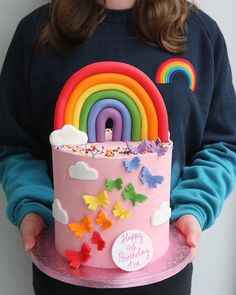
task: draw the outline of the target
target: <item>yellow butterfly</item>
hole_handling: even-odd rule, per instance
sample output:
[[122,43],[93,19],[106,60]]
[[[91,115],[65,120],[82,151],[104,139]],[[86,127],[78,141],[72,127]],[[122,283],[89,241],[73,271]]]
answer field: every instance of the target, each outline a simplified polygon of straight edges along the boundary
[[102,207],[106,208],[108,207],[110,203],[109,201],[109,197],[106,191],[104,191],[102,192],[96,196],[89,195],[85,195],[83,196],[84,202],[88,205],[88,209],[93,210],[91,211],[96,211],[97,207],[100,206],[104,206]]
[[83,220],[79,223],[69,223],[68,225],[71,231],[75,233],[73,234],[77,237],[82,237],[83,235],[86,231],[90,233],[93,231],[92,219],[87,215],[82,219]]
[[117,202],[114,207],[113,211],[113,215],[119,219],[121,220],[128,217],[133,213],[129,211],[124,209],[122,205],[118,202]]

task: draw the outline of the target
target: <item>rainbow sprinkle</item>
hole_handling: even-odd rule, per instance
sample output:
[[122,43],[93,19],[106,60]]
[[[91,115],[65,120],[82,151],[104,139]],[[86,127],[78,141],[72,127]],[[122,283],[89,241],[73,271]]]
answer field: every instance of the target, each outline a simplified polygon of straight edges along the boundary
[[104,146],[97,146],[93,144],[89,144],[85,145],[62,145],[55,148],[58,150],[63,150],[63,151],[75,153],[82,156],[85,156],[94,158],[107,157],[111,158],[120,155],[129,155],[131,154],[128,148],[126,147],[120,147],[105,149]]

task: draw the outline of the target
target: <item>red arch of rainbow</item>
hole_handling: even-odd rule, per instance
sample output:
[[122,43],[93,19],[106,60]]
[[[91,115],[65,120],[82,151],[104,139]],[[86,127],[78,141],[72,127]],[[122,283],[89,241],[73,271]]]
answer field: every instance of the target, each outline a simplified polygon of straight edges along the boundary
[[77,85],[83,80],[93,75],[104,73],[113,73],[122,74],[130,77],[137,81],[146,91],[151,99],[155,109],[157,115],[158,121],[158,135],[161,141],[168,141],[168,117],[166,107],[163,99],[159,91],[155,85],[149,77],[143,72],[137,68],[131,65],[124,63],[120,62],[106,61],[101,62],[97,62],[84,67],[78,71],[73,74],[67,81],[64,86],[58,98],[55,109],[54,124],[54,129],[59,129],[63,127],[64,123],[64,114],[67,102],[72,92]]

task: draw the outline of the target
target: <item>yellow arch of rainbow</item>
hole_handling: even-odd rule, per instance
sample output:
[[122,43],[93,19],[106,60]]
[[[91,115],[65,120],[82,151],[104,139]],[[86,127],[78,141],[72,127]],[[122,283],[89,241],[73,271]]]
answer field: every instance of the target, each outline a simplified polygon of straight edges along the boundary
[[[91,76],[85,79],[78,84],[72,92],[70,96],[66,105],[64,119],[64,124],[71,124],[75,126],[79,129],[80,114],[83,105],[90,95],[98,91],[108,89],[115,90],[119,90],[125,93],[132,98],[134,102],[137,106],[139,110],[142,121],[141,132],[141,138],[139,139],[152,138],[154,141],[158,136],[157,132],[158,128],[158,121],[156,112],[153,104],[144,88],[138,83],[133,79],[127,76],[120,74],[108,73],[104,73]],[[153,125],[157,128],[148,128]]]

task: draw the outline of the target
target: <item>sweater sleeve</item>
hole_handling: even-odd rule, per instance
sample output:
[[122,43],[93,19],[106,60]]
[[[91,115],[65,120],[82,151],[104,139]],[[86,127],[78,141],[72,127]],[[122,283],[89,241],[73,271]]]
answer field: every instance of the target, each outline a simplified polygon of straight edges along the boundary
[[225,199],[232,191],[234,186],[236,173],[236,98],[234,89],[232,83],[232,76],[225,43],[224,39],[218,28],[218,35],[212,43],[214,54],[214,87],[211,104],[202,140],[202,147],[192,158],[189,164],[183,168],[181,179],[173,189],[171,194],[172,220],[176,220],[181,216],[185,214],[192,214],[198,219],[203,229],[210,227],[221,212]]
[[7,209],[7,214],[8,218],[14,225],[19,226],[24,216],[30,213],[36,213],[43,217],[43,218],[48,225],[53,221],[51,210],[51,204],[53,200],[53,191],[49,177],[47,175],[47,169],[45,161],[35,158],[29,153],[15,153],[10,156],[3,157],[4,151],[5,150],[7,154],[12,147],[0,148],[1,153],[0,170],[0,179],[8,202]]
[[14,224],[18,226],[25,215],[31,212],[39,214],[44,218],[47,223],[52,222],[51,206],[53,195],[53,191],[51,182],[47,172],[47,168],[42,149],[41,149],[33,123],[31,109],[29,84],[30,76],[30,67],[32,52],[32,24],[29,23],[29,19],[23,19],[18,26],[15,33],[7,53],[0,77],[0,180],[8,202],[7,213],[9,220]]

